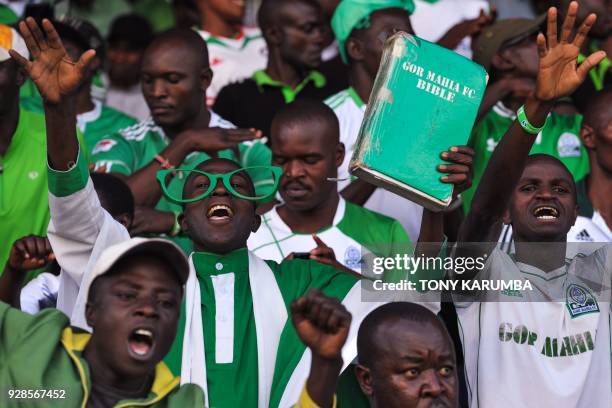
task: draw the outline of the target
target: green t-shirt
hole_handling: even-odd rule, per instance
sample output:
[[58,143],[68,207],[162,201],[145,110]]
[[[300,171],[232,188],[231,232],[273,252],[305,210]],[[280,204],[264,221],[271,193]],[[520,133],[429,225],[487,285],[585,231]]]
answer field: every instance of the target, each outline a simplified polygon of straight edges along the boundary
[[[106,136],[116,132],[121,129],[137,124],[137,120],[119,111],[107,106],[94,99],[94,110],[77,115],[77,126],[84,136],[85,144],[88,149],[88,154],[93,155],[92,150],[95,145]],[[41,98],[35,97],[21,99],[21,104],[24,109],[34,112],[44,113],[44,109]]]
[[[46,236],[49,219],[47,177],[47,162],[45,117],[41,114],[28,111],[22,108],[20,114],[17,128],[6,153],[0,157],[0,274],[3,269],[14,241],[28,235],[35,235]],[[77,136],[83,146],[83,137],[77,130]]]
[[8,25],[12,25],[18,22],[19,18],[11,8],[6,5],[2,4],[0,4],[0,24]]
[[[92,150],[92,160],[97,170],[103,169],[108,172],[126,175],[131,175],[153,161],[156,156],[169,145],[171,141],[155,123],[151,117],[145,121],[124,129],[101,140]],[[241,143],[238,147],[239,158],[233,150],[229,149],[218,152],[218,157],[235,161],[244,167],[255,166],[267,166],[271,164],[271,152],[263,141],[259,141]],[[269,171],[250,172],[258,194],[263,194],[269,190],[273,184]],[[211,156],[201,152],[193,152],[187,156],[184,162],[178,167],[190,168]],[[172,203],[162,196],[156,207],[158,210],[178,213],[182,212],[182,207]],[[233,125],[212,112],[209,127],[233,128]],[[185,174],[179,172],[170,183],[169,187],[171,191],[182,192]],[[188,238],[179,236],[172,239],[188,253],[192,253],[192,244]]]
[[[542,132],[538,135],[530,153],[535,154],[546,154],[556,157],[565,164],[576,180],[582,179],[589,171],[589,164],[586,150],[582,144],[579,136],[582,119],[581,115],[563,115],[552,112],[549,116]],[[468,211],[478,184],[484,172],[493,151],[516,117],[514,112],[505,107],[502,103],[498,102],[486,116],[474,126],[469,144],[475,151],[475,158],[473,168],[473,180],[472,187],[461,194],[463,201],[464,211]]]
[[[209,405],[213,407],[257,407],[258,395],[258,363],[257,338],[253,306],[253,298],[250,285],[248,255],[244,247],[225,255],[199,252],[193,253],[192,258],[200,286],[203,326],[205,337],[205,351]],[[352,276],[315,261],[293,260],[280,263],[265,261],[273,273],[290,317],[290,305],[292,301],[308,292],[310,288],[318,288],[325,294],[342,300],[358,280]],[[279,343],[270,402],[271,407],[278,405],[283,384],[288,380],[305,348],[298,337],[289,318],[286,323]],[[175,341],[164,361],[175,375],[180,375],[186,312],[182,311]],[[233,330],[223,323],[233,318]],[[223,309],[216,309],[222,303]]]

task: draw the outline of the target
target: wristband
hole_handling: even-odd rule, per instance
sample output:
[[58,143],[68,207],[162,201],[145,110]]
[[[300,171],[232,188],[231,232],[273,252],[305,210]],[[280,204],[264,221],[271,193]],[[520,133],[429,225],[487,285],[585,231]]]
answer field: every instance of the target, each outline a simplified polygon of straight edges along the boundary
[[517,118],[519,123],[525,132],[536,135],[540,133],[546,125],[546,120],[542,127],[538,128],[532,125],[529,121],[527,117],[524,108],[524,104],[517,110]]
[[176,237],[181,231],[181,226],[179,220],[180,213],[178,212],[174,212],[174,224],[172,228],[169,233],[170,238],[171,237]]
[[176,168],[169,162],[169,161],[160,155],[156,155],[154,159],[160,164],[163,169],[167,169],[167,170]]

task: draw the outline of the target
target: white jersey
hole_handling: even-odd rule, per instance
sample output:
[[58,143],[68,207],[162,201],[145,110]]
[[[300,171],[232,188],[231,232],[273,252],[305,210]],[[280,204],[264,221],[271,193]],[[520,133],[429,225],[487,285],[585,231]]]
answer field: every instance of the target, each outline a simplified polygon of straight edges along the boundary
[[210,65],[213,72],[212,82],[207,91],[207,105],[212,106],[217,95],[224,86],[252,76],[255,71],[265,68],[267,63],[267,47],[261,32],[258,28],[251,28],[243,27],[240,35],[236,38],[225,38],[213,37],[206,31],[197,31],[207,43]]
[[[392,219],[347,202],[340,198],[332,225],[316,234],[327,246],[333,249],[337,260],[346,267],[361,273],[362,257],[362,246],[367,247],[373,252],[390,251],[379,256],[388,256],[392,250],[407,251],[409,247],[409,240],[402,226],[396,221]],[[291,253],[304,252],[309,252],[317,246],[311,234],[294,233],[278,214],[277,206],[262,216],[262,223],[257,232],[251,234],[247,242],[248,248],[262,259],[272,260],[280,262]]]
[[612,245],[607,245],[587,256],[582,254],[567,260],[565,266],[547,273],[529,265],[515,262],[511,256],[498,249],[492,252],[479,278],[493,281],[529,281],[533,289],[508,289],[500,291],[487,291],[484,300],[478,298],[467,302],[455,301],[465,360],[466,380],[471,408],[487,407],[557,408],[612,407],[612,396],[610,314],[610,285],[612,277]]
[[[366,110],[366,106],[357,94],[351,87],[328,98],[325,103],[333,109],[339,121],[340,127],[340,141],[344,144],[346,153],[342,164],[338,169],[338,187],[339,191],[345,188],[350,182],[349,163],[353,153],[362,121]],[[365,204],[364,207],[373,211],[386,215],[399,221],[406,231],[413,242],[418,240],[420,229],[423,208],[415,203],[381,188],[377,188]]]

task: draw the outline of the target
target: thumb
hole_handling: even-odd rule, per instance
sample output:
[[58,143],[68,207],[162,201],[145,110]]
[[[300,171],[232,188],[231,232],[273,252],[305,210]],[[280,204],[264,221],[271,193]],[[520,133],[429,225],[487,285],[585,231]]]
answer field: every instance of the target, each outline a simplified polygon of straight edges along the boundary
[[96,51],[92,49],[91,49],[83,53],[79,59],[76,64],[76,68],[81,72],[85,71],[89,66],[93,60],[96,55]]
[[13,49],[9,49],[9,53],[13,60],[15,60],[19,66],[20,66],[29,73],[29,69],[31,64],[31,62],[16,51]]
[[577,68],[577,73],[582,82],[588,73],[588,71],[601,62],[606,56],[605,51],[597,51],[586,58],[586,60]]

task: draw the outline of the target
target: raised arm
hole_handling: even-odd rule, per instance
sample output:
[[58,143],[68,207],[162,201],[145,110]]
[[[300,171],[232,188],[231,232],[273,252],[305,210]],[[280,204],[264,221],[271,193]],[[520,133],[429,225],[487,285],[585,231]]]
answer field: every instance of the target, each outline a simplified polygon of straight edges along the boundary
[[334,406],[334,395],[343,362],[341,351],[348,335],[352,317],[338,299],[328,297],[318,290],[311,289],[308,294],[295,300],[291,305],[292,321],[300,340],[312,351],[311,369],[306,384],[306,392],[303,392],[297,407],[304,408],[317,406],[325,408]]
[[89,50],[82,55],[77,62],[73,62],[68,55],[57,33],[49,20],[44,19],[42,23],[43,32],[32,17],[20,22],[19,28],[34,61],[29,61],[15,51],[10,49],[10,54],[27,72],[41,94],[44,104],[46,121],[48,160],[53,169],[61,171],[69,170],[76,162],[79,149],[79,145],[76,134],[76,105],[75,92],[83,80],[88,67],[95,55],[95,50]]
[[[557,34],[557,11],[554,7],[549,9],[547,19],[547,35],[540,33],[537,38],[538,51],[540,60],[535,91],[527,100],[524,106],[525,115],[531,125],[538,128],[543,126],[555,100],[573,93],[584,80],[589,70],[605,57],[605,52],[601,51],[592,54],[578,67],[577,60],[581,46],[596,19],[595,13],[587,16],[573,38],[572,34],[579,5],[575,1],[570,4],[559,38]],[[501,228],[501,220],[507,204],[526,164],[527,157],[536,138],[537,132],[532,133],[525,130],[517,120],[511,126],[494,151],[474,196],[469,213],[459,233],[459,242],[474,242],[497,241]]]

